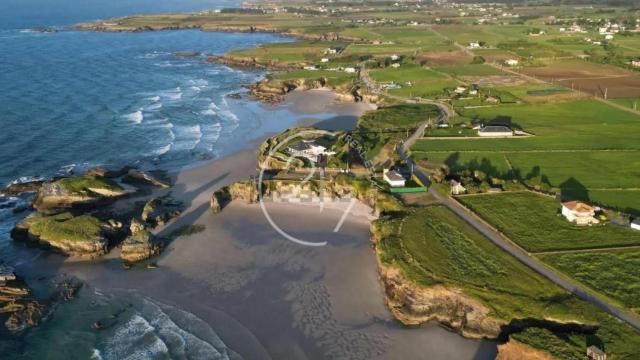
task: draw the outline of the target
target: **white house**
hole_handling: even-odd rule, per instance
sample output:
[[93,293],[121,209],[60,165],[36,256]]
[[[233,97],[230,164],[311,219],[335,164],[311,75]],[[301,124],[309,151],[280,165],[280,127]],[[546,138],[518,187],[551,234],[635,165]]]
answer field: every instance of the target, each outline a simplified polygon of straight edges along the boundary
[[345,69],[344,67],[344,72],[349,73],[356,73],[357,71],[357,69],[353,67],[346,67]]
[[635,58],[631,60],[631,65],[634,67],[640,67],[640,58]]
[[585,225],[596,224],[600,222],[595,218],[595,208],[589,205],[579,201],[572,201],[568,202],[562,202],[562,215],[570,221],[579,225]]
[[394,55],[391,55],[390,59],[393,61],[398,61],[400,58],[400,56],[396,54],[392,54]]
[[454,92],[457,94],[462,94],[467,91],[467,87],[465,86],[458,86],[455,90]]
[[288,151],[292,156],[305,158],[315,163],[318,161],[318,156],[322,154],[331,155],[335,153],[331,152],[327,152],[325,147],[320,145],[316,144],[314,140],[304,140],[301,142],[288,147]]
[[631,229],[640,230],[640,218],[635,218],[630,224]]
[[450,184],[451,188],[451,194],[454,195],[458,195],[466,193],[467,190],[466,189],[462,184],[454,180],[451,180]]
[[588,359],[593,360],[607,360],[607,354],[602,350],[596,346],[592,345],[587,348],[586,353]]
[[507,59],[506,61],[505,59],[505,64],[509,66],[517,66],[519,62],[517,59]]
[[338,50],[334,48],[328,48],[326,52],[330,54],[337,54]]
[[469,49],[476,49],[481,48],[481,46],[479,42],[470,42],[468,46],[466,47]]
[[329,58],[322,58],[321,61],[323,63],[327,63],[329,62]]
[[507,126],[497,125],[488,125],[490,126],[485,126],[478,130],[478,135],[482,137],[509,137],[514,136],[513,130]]
[[606,36],[605,34],[605,40],[611,40],[615,37],[611,34],[607,34]]
[[392,66],[390,67],[394,68],[398,68],[402,65],[399,63],[394,63],[390,65]]
[[304,70],[314,71],[318,70],[318,67],[314,65],[310,65],[312,66],[304,66]]
[[386,182],[392,187],[404,187],[406,182],[405,178],[398,172],[394,170],[385,169],[383,172],[383,177]]

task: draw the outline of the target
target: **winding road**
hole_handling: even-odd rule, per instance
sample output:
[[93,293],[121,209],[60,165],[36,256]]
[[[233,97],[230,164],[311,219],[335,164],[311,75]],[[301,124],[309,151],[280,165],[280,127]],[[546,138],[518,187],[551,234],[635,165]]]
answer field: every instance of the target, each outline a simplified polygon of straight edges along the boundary
[[[429,192],[436,199],[473,227],[496,245],[536,272],[578,297],[598,307],[618,319],[627,323],[640,332],[640,317],[616,305],[609,303],[572,279],[560,274],[541,262],[512,241],[504,236],[475,214],[465,208],[451,197],[440,194],[433,187],[429,187]],[[429,174],[414,162],[409,153],[410,148],[418,139],[422,137],[429,122],[424,122],[402,143],[396,148],[401,158],[414,169],[414,173],[423,184],[430,185]],[[413,100],[385,94],[385,96],[409,103],[428,103],[438,107],[440,113],[437,121],[444,121],[455,114],[450,107],[438,101],[425,99]],[[360,78],[371,92],[382,94],[381,90],[370,78],[363,65],[360,72]]]

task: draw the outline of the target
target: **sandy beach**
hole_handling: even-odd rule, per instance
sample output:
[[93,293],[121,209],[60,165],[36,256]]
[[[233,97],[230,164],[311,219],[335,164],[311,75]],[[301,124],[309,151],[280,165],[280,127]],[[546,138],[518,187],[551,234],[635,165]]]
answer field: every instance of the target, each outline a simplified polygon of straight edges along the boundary
[[[418,328],[406,328],[393,319],[386,307],[377,274],[376,260],[369,241],[370,209],[359,203],[336,233],[334,230],[348,204],[332,206],[321,210],[314,205],[266,204],[270,215],[283,230],[311,242],[327,241],[327,247],[307,247],[290,242],[277,233],[265,218],[259,206],[233,203],[216,216],[208,210],[211,193],[218,188],[256,174],[256,151],[246,150],[224,158],[175,174],[175,186],[168,191],[187,205],[184,214],[157,232],[162,236],[183,226],[196,224],[204,226],[204,231],[176,239],[157,260],[158,269],[136,268],[124,271],[115,251],[98,263],[76,262],[53,255],[43,255],[37,260],[41,266],[31,272],[43,272],[55,267],[60,271],[76,276],[101,292],[106,293],[124,289],[189,312],[206,322],[228,347],[245,359],[388,359],[409,358],[448,359],[487,359],[496,356],[495,342],[467,340],[432,323]],[[372,107],[366,104],[334,103],[330,94],[315,91],[291,95],[288,105],[300,114],[301,121],[309,121],[318,110],[353,118]]]

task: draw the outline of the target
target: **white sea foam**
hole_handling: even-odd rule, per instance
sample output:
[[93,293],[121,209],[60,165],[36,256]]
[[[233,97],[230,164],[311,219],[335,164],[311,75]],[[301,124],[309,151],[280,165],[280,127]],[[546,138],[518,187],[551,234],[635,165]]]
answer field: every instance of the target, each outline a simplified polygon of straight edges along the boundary
[[115,332],[103,350],[104,359],[115,359],[132,360],[158,358],[169,358],[169,350],[166,344],[155,333],[155,328],[149,324],[147,320],[138,314],[134,314],[129,321],[117,328]]
[[158,101],[148,106],[143,110],[148,111],[154,111],[159,109],[162,108],[163,104],[162,103]]
[[153,96],[151,97],[145,99],[147,100],[151,100],[149,101],[157,102],[161,100],[160,96]]
[[183,94],[181,89],[182,88],[178,87],[177,88],[160,92],[160,97],[170,100],[179,100],[181,99]]
[[200,143],[202,136],[200,125],[196,125],[190,126],[180,125],[182,126],[175,126],[174,128],[175,138],[174,142],[173,149],[177,151],[192,150]]
[[142,123],[143,119],[144,119],[143,110],[141,107],[140,109],[132,113],[125,115],[124,114],[124,118],[136,124],[138,124]]
[[117,359],[125,359],[130,360],[164,358],[197,359],[208,359],[225,360],[229,359],[229,350],[209,325],[194,315],[176,308],[149,300],[143,299],[142,304],[128,320],[116,328],[111,336],[100,344],[102,358],[106,360]]
[[236,114],[229,110],[224,110],[219,113],[224,117],[224,118],[233,122],[239,122],[240,120]]
[[99,350],[94,348],[92,354],[90,358],[90,360],[101,360],[103,359]]
[[210,108],[202,111],[201,110],[201,114],[204,115],[215,116],[217,114],[216,111]]
[[153,155],[159,156],[163,155],[167,153],[171,150],[172,146],[172,144],[171,143],[156,149],[153,153]]

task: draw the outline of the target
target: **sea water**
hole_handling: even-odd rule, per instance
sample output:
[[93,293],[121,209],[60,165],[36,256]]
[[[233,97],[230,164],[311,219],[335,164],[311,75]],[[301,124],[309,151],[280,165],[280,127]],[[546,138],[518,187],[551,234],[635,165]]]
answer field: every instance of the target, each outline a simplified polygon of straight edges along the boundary
[[[285,108],[270,109],[253,102],[228,98],[228,94],[243,91],[242,85],[257,81],[264,75],[261,71],[239,70],[207,62],[207,54],[222,54],[231,49],[255,47],[259,44],[292,40],[274,35],[256,34],[206,33],[194,30],[138,33],[104,33],[72,31],[67,26],[79,22],[128,14],[211,9],[239,4],[229,1],[186,0],[182,1],[108,0],[2,0],[0,4],[0,187],[23,177],[49,177],[61,174],[80,173],[89,167],[135,165],[145,168],[178,169],[204,160],[215,159],[243,148],[255,146],[252,141],[267,133],[284,130],[295,122]],[[16,336],[0,330],[0,358],[54,359],[61,358],[104,359],[180,358],[227,358],[234,353],[223,344],[212,328],[194,315],[138,295],[124,294],[103,294],[87,286],[81,290],[77,300],[57,306],[42,325]],[[13,207],[26,205],[24,198],[5,199],[0,211],[0,260],[15,266],[31,262],[43,253],[38,250],[27,252],[16,250],[9,237],[9,230],[25,213],[14,214]],[[92,330],[92,322],[104,318],[108,326],[102,331]],[[31,29],[55,26],[57,32],[43,33]],[[176,56],[176,52],[198,52],[197,56]],[[36,288],[41,279],[26,279]]]

